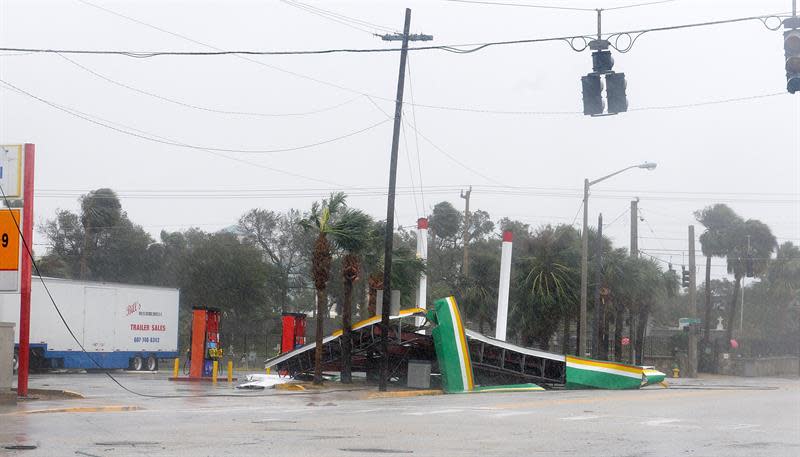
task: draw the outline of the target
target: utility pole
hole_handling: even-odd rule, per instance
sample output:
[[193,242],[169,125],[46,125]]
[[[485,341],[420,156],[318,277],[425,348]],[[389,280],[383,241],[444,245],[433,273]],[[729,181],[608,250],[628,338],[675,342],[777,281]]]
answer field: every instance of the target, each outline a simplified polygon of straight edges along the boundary
[[[695,234],[693,225],[688,225],[688,231],[689,253],[689,287],[688,296],[690,308],[690,318],[697,318],[696,283],[695,243]],[[691,323],[689,327],[688,344],[688,377],[692,378],[697,377],[698,356],[697,351],[697,342],[698,324]]]
[[411,10],[406,7],[405,14],[404,30],[401,38],[396,34],[380,36],[385,41],[391,41],[402,40],[393,131],[391,151],[385,239],[384,252],[384,266],[382,308],[382,312],[380,329],[381,333],[381,348],[379,390],[386,391],[388,378],[388,349],[389,327],[391,307],[391,279],[393,240],[393,233],[398,151],[404,88],[404,80],[409,40],[420,41],[430,41],[433,37],[429,35],[409,35],[411,16]]
[[635,258],[639,255],[638,248],[638,204],[639,200],[638,197],[636,199],[631,201],[630,204],[630,252],[629,251],[630,256]]
[[[631,219],[630,229],[631,231],[630,252],[630,256],[634,258],[639,258],[638,241],[638,223],[639,219],[638,210],[638,204],[639,200],[638,197],[636,199],[631,201],[630,215]],[[630,332],[629,343],[631,350],[631,363],[635,363],[636,356],[635,349],[635,319],[632,313],[629,312],[629,328]]]
[[588,257],[586,254],[588,251],[588,200],[590,183],[588,179],[584,179],[584,186],[583,209],[583,220],[581,244],[582,259],[581,260],[581,285],[580,306],[579,313],[580,313],[578,325],[579,326],[577,348],[577,357],[586,357],[587,335],[587,290],[585,286],[588,281]]
[[602,276],[602,229],[603,223],[602,212],[598,217],[598,222],[595,258],[595,270],[594,307],[594,317],[592,341],[593,341],[592,348],[593,358],[598,359],[601,353],[600,346],[601,342],[600,333],[602,325],[601,322],[603,318],[601,310],[601,304],[600,291]]
[[463,233],[463,255],[462,272],[465,277],[469,275],[469,257],[468,253],[469,241],[469,229],[470,215],[469,211],[470,199],[472,189],[471,185],[467,191],[461,191],[460,197],[465,200],[464,222]]

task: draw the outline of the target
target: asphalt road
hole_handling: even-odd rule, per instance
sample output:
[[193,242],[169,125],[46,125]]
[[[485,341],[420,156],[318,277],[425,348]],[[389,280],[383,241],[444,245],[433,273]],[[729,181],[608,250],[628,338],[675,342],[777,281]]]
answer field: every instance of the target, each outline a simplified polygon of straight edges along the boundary
[[165,380],[165,375],[118,373],[119,380],[132,390],[153,395],[180,396],[184,398],[146,398],[124,392],[102,374],[38,375],[32,378],[31,387],[62,388],[83,392],[85,399],[29,401],[0,411],[0,446],[31,445],[35,450],[0,450],[0,456],[126,456],[130,455],[185,456],[364,456],[368,455],[473,456],[587,455],[606,456],[800,456],[800,379],[710,378],[674,381],[668,389],[653,387],[637,391],[555,391],[501,394],[493,393],[396,398],[368,398],[373,389],[340,390],[342,386],[331,383],[326,391],[316,393],[275,391],[239,393],[223,383],[217,386],[176,383]]

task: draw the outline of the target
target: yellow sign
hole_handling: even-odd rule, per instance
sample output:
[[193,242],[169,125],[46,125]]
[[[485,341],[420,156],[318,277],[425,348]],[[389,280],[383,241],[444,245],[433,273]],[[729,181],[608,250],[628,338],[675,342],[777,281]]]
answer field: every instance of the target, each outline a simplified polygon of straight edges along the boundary
[[4,208],[0,210],[0,271],[16,271],[19,269],[20,251],[20,238],[19,227],[21,227],[20,209],[6,209]]

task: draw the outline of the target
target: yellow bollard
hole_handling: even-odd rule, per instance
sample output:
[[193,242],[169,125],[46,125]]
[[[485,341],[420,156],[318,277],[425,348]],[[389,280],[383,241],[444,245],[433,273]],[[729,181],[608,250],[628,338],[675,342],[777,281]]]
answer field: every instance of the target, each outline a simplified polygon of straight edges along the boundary
[[218,361],[214,360],[212,364],[212,382],[215,383],[217,382],[218,372]]
[[271,367],[267,367],[266,370],[266,374],[269,375],[271,374]]
[[173,378],[177,378],[179,374],[180,359],[179,358],[175,358],[174,360],[173,373]]
[[228,383],[232,383],[233,379],[233,364],[232,360],[228,360],[227,365],[227,379]]
[[672,369],[673,373],[673,378],[679,378],[680,374],[680,369],[676,367]]

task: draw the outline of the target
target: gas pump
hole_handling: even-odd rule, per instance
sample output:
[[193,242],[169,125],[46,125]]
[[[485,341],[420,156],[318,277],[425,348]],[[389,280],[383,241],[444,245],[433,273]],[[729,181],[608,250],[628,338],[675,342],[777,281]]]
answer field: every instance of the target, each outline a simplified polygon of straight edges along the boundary
[[192,308],[193,312],[192,319],[191,348],[190,370],[189,377],[194,378],[210,377],[212,373],[213,362],[220,360],[223,356],[223,351],[220,343],[219,334],[219,328],[221,312],[218,308],[200,307],[197,306]]
[[305,327],[306,315],[302,313],[282,313],[282,328],[281,353],[289,352],[305,344]]

